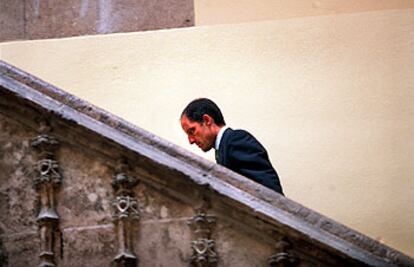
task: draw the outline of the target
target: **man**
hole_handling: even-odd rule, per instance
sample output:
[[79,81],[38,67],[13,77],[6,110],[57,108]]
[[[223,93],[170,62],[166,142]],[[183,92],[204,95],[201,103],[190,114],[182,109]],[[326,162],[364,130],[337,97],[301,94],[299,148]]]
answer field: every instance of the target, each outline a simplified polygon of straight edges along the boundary
[[205,98],[201,98],[191,101],[183,111],[181,115],[181,126],[187,135],[190,144],[195,144],[202,150],[206,152],[213,148],[216,150],[216,162],[269,188],[283,194],[282,188],[277,173],[270,162],[268,155],[264,147],[249,133],[243,130],[234,130],[226,126],[223,116],[218,106],[211,100]]

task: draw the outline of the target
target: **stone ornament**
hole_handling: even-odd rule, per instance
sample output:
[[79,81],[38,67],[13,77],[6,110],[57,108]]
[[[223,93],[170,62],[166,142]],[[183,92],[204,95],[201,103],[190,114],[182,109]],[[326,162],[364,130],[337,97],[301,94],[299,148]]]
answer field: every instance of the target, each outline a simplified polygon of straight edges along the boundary
[[112,186],[114,190],[113,211],[112,215],[117,232],[118,246],[118,253],[114,260],[114,261],[118,267],[130,267],[137,266],[138,262],[138,258],[133,254],[133,222],[139,220],[140,216],[137,199],[134,194],[133,189],[138,183],[138,179],[127,174],[129,167],[125,160],[119,160],[117,167],[117,173],[113,176]]
[[34,186],[36,187],[41,184],[44,183],[50,182],[54,184],[59,185],[61,182],[61,176],[58,170],[59,166],[57,161],[50,159],[42,159],[36,162],[35,169],[39,175],[34,179]]
[[199,239],[197,240],[191,242],[191,243],[194,254],[192,258],[192,261],[197,263],[196,266],[209,266],[211,265],[206,265],[206,263],[213,263],[217,262],[217,255],[215,251],[215,244],[214,240],[206,239]]
[[55,152],[59,145],[59,143],[56,138],[49,134],[51,130],[46,121],[42,120],[39,124],[40,125],[39,130],[41,134],[34,138],[31,143],[32,146],[37,153],[37,161],[33,167],[35,175],[33,179],[33,185],[37,192],[40,200],[40,209],[37,220],[39,226],[41,251],[39,256],[41,261],[38,267],[55,266],[54,256],[55,254],[53,250],[55,239],[55,232],[58,226],[59,221],[59,217],[56,211],[55,193],[62,180],[62,177],[59,171],[58,161],[55,160]]
[[279,242],[277,242],[275,247],[278,252],[270,257],[269,256],[268,262],[269,266],[272,267],[286,267],[295,266],[298,262],[297,258],[293,255],[290,251],[292,247],[290,243],[288,242],[286,238],[282,238]]
[[137,221],[140,217],[138,209],[138,203],[136,199],[136,198],[126,195],[128,196],[117,196],[114,202],[115,211],[113,215],[114,220],[115,219],[126,218],[130,217],[133,219],[137,219]]
[[215,249],[215,241],[211,237],[212,232],[215,225],[216,220],[214,216],[206,214],[203,210],[199,210],[197,214],[187,222],[192,229],[195,239],[191,242],[191,246],[193,253],[190,259],[192,266],[203,267],[216,266],[218,259],[218,255]]

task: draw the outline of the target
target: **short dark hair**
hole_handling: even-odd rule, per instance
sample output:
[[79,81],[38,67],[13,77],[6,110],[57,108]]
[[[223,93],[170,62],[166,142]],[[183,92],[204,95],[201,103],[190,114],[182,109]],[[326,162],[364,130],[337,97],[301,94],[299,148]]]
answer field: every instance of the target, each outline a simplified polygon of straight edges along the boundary
[[225,125],[225,122],[222,114],[219,108],[214,102],[209,99],[205,98],[198,98],[189,103],[183,111],[181,115],[182,118],[184,114],[185,116],[192,121],[199,122],[204,122],[202,117],[205,113],[206,114],[210,116],[214,119],[215,124],[219,126]]

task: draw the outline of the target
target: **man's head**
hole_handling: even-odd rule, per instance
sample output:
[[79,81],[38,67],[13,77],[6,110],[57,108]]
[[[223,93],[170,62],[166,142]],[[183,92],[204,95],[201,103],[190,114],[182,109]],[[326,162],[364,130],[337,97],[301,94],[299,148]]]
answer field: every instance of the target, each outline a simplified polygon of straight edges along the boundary
[[181,114],[181,125],[188,137],[189,143],[192,144],[196,143],[199,147],[201,149],[206,152],[213,148],[216,137],[219,131],[225,124],[223,116],[218,106],[212,101],[206,98],[200,98],[194,100],[188,104]]

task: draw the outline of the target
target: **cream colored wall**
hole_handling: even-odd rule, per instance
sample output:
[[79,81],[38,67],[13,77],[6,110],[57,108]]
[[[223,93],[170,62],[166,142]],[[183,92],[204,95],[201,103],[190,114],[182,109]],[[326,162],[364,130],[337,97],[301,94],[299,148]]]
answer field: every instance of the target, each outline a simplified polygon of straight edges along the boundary
[[[108,110],[170,141],[200,154],[195,147],[190,147],[178,123],[178,118],[183,107],[192,99],[203,96],[212,98],[219,104],[229,125],[247,129],[256,135],[268,149],[272,160],[279,173],[287,196],[372,237],[414,256],[414,120],[414,9],[302,18],[234,25],[228,25],[64,39],[5,43],[0,45],[0,54],[3,59],[103,108]],[[207,157],[213,161],[213,156],[210,152]]]
[[194,0],[195,12],[195,21],[197,26],[204,25],[235,23],[247,22],[263,20],[273,20],[297,17],[328,15],[390,9],[395,9],[414,8],[414,0],[349,0],[345,1],[341,0],[314,0],[310,1],[298,0],[202,0]]

